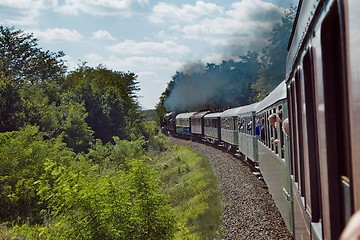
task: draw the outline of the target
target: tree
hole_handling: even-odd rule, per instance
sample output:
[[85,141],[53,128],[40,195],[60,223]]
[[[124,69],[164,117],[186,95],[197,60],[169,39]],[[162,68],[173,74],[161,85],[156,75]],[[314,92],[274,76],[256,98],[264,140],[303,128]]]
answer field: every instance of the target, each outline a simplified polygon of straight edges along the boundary
[[61,81],[61,89],[65,92],[71,92],[78,103],[84,102],[86,110],[88,114],[86,121],[94,132],[94,137],[100,139],[105,143],[112,141],[112,136],[118,136],[123,139],[130,139],[132,134],[136,133],[138,127],[141,122],[141,115],[137,99],[136,93],[139,89],[138,84],[136,80],[137,76],[133,73],[126,73],[119,71],[109,70],[102,66],[95,68],[89,67],[82,65],[68,75],[65,79]]
[[12,80],[24,84],[41,84],[41,83],[53,80],[57,80],[64,75],[66,69],[64,62],[61,58],[65,55],[63,52],[54,53],[49,51],[44,51],[38,47],[38,39],[34,38],[32,34],[25,33],[21,30],[17,30],[13,27],[8,27],[0,26],[0,58],[3,62],[0,62],[0,71],[4,72],[5,76],[10,78]]
[[252,87],[256,92],[255,101],[260,101],[270,92],[281,82],[285,79],[285,72],[287,52],[287,47],[292,28],[293,22],[295,18],[296,13],[296,9],[291,7],[291,8],[287,10],[281,20],[281,23],[277,23],[273,28],[271,33],[271,37],[269,40],[269,44],[263,48],[262,52],[263,54],[262,61],[263,65],[259,73],[260,76],[256,83]]
[[23,124],[25,117],[23,113],[23,107],[22,100],[19,93],[17,84],[13,82],[0,71],[0,132],[12,131],[16,129]]

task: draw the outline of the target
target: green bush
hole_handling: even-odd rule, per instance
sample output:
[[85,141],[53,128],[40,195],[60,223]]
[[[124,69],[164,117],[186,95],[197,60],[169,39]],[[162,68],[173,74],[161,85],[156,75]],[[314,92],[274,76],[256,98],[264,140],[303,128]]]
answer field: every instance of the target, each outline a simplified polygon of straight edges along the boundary
[[174,229],[174,218],[168,200],[160,191],[160,185],[156,175],[143,160],[133,160],[128,162],[129,170],[114,171],[109,169],[99,172],[99,165],[89,165],[86,161],[79,161],[69,169],[50,161],[46,163],[46,174],[50,174],[56,179],[52,186],[46,181],[42,180],[38,182],[39,186],[39,193],[44,201],[48,201],[50,215],[55,221],[57,226],[61,226],[61,238],[67,239],[167,239],[172,236]]
[[43,165],[46,160],[51,159],[59,159],[64,162],[66,162],[73,158],[73,153],[66,148],[64,143],[58,138],[48,141],[44,141],[38,133],[37,127],[27,127],[20,131],[0,133],[0,164],[0,219],[3,221],[13,221],[34,223],[38,223],[42,221],[40,212],[43,206],[39,202],[39,198],[36,192],[36,187],[34,184],[43,173]]

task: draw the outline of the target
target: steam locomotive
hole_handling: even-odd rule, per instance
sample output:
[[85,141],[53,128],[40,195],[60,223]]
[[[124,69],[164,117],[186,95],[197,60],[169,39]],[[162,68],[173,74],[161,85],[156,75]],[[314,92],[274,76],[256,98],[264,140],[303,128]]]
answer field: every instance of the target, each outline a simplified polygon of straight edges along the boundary
[[[222,112],[190,112],[177,114],[169,113],[163,118],[168,131],[175,134],[200,138],[223,145],[230,150],[239,151],[250,161],[259,168],[271,194],[291,234],[297,239],[338,239],[351,215],[360,208],[360,61],[360,0],[300,0],[289,43],[285,79],[264,99],[260,102],[227,110]],[[276,126],[272,128],[267,120],[272,113],[282,113],[282,119],[278,118]],[[282,123],[287,117],[291,126],[288,135],[282,131]]]

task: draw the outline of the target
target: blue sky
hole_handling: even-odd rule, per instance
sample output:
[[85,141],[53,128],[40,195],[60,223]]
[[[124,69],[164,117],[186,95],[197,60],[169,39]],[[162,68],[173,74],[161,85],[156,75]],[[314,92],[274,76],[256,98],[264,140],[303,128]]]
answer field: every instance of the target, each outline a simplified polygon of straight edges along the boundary
[[39,39],[39,46],[46,50],[55,51],[64,51],[69,70],[73,69],[81,62],[87,62],[89,66],[96,66],[102,64],[110,69],[126,72],[130,71],[138,75],[138,79],[141,90],[138,95],[140,104],[144,109],[153,109],[158,102],[161,94],[177,70],[184,70],[190,63],[218,63],[225,59],[235,58],[248,50],[260,50],[266,43],[272,28],[275,23],[280,21],[285,9],[292,5],[297,6],[298,0],[211,0],[207,1],[175,0],[162,1],[148,0],[0,0],[0,24],[4,26],[14,26],[18,29],[33,33],[35,37]]

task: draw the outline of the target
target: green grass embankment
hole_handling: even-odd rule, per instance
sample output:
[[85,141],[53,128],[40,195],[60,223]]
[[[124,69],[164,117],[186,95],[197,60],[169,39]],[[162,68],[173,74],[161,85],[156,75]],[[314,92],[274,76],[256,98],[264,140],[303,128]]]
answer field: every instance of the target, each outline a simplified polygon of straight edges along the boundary
[[221,203],[221,196],[218,187],[218,181],[213,172],[212,167],[206,158],[199,154],[193,151],[188,147],[172,144],[168,149],[159,156],[155,162],[155,166],[159,170],[164,186],[164,192],[170,196],[170,200],[175,212],[177,225],[177,230],[175,234],[175,239],[220,239],[221,235],[220,229],[222,208]]

